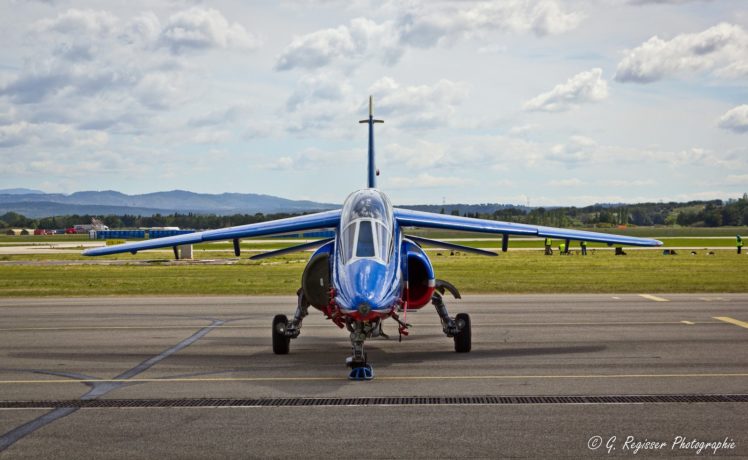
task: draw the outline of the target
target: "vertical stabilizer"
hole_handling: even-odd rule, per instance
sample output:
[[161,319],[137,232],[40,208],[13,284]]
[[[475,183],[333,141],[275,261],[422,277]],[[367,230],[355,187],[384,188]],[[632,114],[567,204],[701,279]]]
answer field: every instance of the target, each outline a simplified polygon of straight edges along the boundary
[[375,123],[383,123],[383,120],[377,120],[373,118],[373,99],[371,95],[369,98],[369,116],[367,120],[360,120],[359,123],[368,123],[369,132],[368,155],[368,181],[367,188],[376,188],[376,176],[379,175],[375,165],[374,142],[374,130],[373,128]]

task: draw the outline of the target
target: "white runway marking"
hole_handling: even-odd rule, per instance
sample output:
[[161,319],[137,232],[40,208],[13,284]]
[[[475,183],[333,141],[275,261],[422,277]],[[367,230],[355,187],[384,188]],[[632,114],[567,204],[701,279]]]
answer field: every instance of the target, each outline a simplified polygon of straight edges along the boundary
[[640,297],[650,300],[660,302],[668,302],[669,300],[664,298],[652,295],[646,294],[639,294]]

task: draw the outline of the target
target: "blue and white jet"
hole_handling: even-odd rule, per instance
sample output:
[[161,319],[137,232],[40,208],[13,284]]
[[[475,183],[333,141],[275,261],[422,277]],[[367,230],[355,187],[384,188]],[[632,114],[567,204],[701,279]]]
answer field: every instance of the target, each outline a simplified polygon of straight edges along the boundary
[[370,98],[368,119],[359,122],[368,124],[368,186],[348,195],[341,209],[277,220],[86,250],[83,255],[96,256],[167,247],[173,247],[176,256],[178,246],[223,240],[233,240],[235,255],[240,257],[240,239],[326,229],[334,231],[334,237],[252,256],[257,259],[316,248],[302,274],[296,311],[291,321],[284,315],[275,315],[272,325],[272,347],[275,354],[289,354],[290,341],[300,335],[303,320],[312,306],[341,328],[345,327],[350,333],[353,354],[345,361],[351,369],[349,377],[354,380],[370,380],[375,375],[364,350],[365,339],[384,335],[382,325],[385,320],[391,318],[398,323],[399,336],[408,335],[407,312],[432,304],[440,318],[444,334],[453,339],[456,353],[465,353],[471,351],[471,324],[469,315],[464,313],[451,317],[443,300],[446,291],[460,299],[459,291],[449,283],[436,278],[433,267],[422,246],[429,245],[492,256],[498,253],[405,234],[406,229],[429,228],[486,233],[502,235],[502,252],[507,250],[510,235],[565,239],[567,249],[571,240],[635,246],[662,246],[657,240],[591,232],[462,217],[415,211],[393,207],[387,196],[376,188],[376,179],[379,173],[375,165],[374,142],[374,124],[384,122],[374,118]]

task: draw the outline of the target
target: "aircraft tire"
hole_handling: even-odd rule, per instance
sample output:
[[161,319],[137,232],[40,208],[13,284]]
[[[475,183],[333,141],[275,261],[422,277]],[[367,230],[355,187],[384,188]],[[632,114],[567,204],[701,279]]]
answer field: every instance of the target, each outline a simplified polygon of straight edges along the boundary
[[456,335],[454,337],[455,351],[458,353],[466,353],[471,351],[471,321],[469,315],[465,313],[461,313],[456,316],[455,320],[456,322],[463,321],[465,325],[461,331]]
[[283,333],[288,321],[287,316],[278,314],[274,318],[272,328],[272,345],[274,354],[284,355],[289,353],[290,345],[290,337],[286,337]]

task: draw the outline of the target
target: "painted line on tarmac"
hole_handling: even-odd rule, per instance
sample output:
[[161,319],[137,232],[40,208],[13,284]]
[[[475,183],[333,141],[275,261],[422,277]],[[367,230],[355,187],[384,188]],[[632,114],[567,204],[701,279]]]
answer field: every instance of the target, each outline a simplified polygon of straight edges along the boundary
[[669,300],[664,298],[652,295],[646,294],[639,294],[640,297],[650,300],[658,302],[668,302]]
[[[696,374],[615,374],[561,375],[483,375],[467,376],[463,375],[421,376],[379,376],[376,380],[394,381],[441,380],[550,380],[575,379],[655,379],[662,378],[666,379],[677,378],[748,378],[748,373],[718,373]],[[11,380],[0,380],[0,385],[27,384],[112,383],[195,383],[268,382],[317,381],[348,381],[347,377],[314,376],[310,377],[249,377],[175,378],[141,378],[119,379],[98,379],[94,380],[80,379]]]
[[748,323],[729,317],[712,317],[715,319],[728,323],[744,328],[748,329]]
[[[109,380],[95,379],[69,379],[68,382],[77,383],[85,383],[92,388],[79,399],[84,400],[95,400],[132,381],[132,377],[144,372],[163,360],[189,346],[211,332],[214,328],[224,324],[224,320],[212,320],[212,324],[202,328],[184,340],[157,355],[150,358]],[[59,408],[38,417],[15,428],[0,436],[0,454],[19,440],[45,426],[76,412],[78,408]]]

